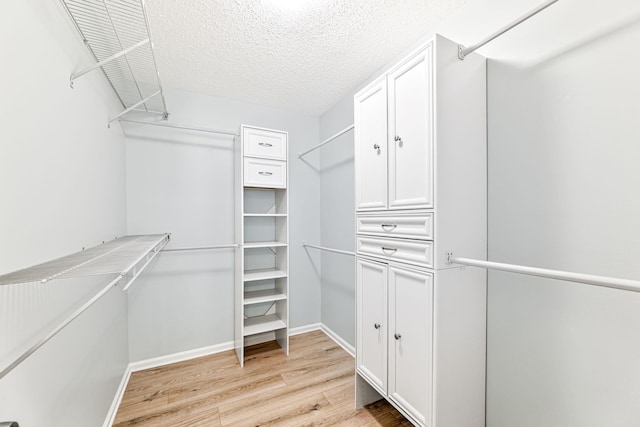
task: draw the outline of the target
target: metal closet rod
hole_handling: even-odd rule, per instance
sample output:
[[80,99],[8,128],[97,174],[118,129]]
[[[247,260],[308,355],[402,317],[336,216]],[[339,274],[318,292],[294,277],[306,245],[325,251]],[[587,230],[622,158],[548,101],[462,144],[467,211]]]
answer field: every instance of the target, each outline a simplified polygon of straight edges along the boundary
[[177,124],[173,124],[157,122],[151,122],[138,120],[126,119],[122,118],[118,121],[123,122],[133,123],[163,127],[181,129],[203,132],[219,134],[234,136],[238,136],[238,132],[223,130],[216,129],[197,127],[192,126]]
[[317,249],[346,255],[355,256],[355,252],[347,251],[336,249],[325,247],[315,245],[307,244],[303,242],[302,246],[304,247],[308,247]]
[[[123,272],[119,273],[112,281],[58,325],[44,337],[40,339],[18,357],[10,364],[0,372],[0,380],[19,365],[32,354],[39,349],[101,298],[112,288],[119,284],[128,274],[132,269],[135,273],[122,289],[123,292],[127,290],[133,282],[144,270],[165,246],[169,240],[169,235],[167,235],[162,242],[149,252],[142,255]],[[137,264],[143,260],[152,251],[153,255],[147,259],[144,265],[138,269],[135,268]]]
[[161,251],[166,252],[190,251],[205,250],[223,249],[230,248],[236,248],[240,246],[237,244],[228,244],[226,245],[216,245],[206,246],[192,247],[174,248],[164,249]]
[[611,288],[636,292],[640,292],[640,281],[578,273],[527,266],[494,262],[474,259],[453,257],[453,254],[447,254],[447,264],[457,264],[488,269],[504,271],[547,278],[562,280],[603,287]]
[[458,47],[458,58],[463,61],[466,56],[490,42],[530,18],[560,0],[547,0],[529,11],[517,19],[512,23],[504,27],[486,38],[477,44],[467,47],[460,45]]
[[301,153],[298,153],[298,158],[302,158],[305,155],[325,145],[334,140],[340,136],[353,129],[354,129],[354,124],[351,124],[351,125],[332,136],[315,146]]

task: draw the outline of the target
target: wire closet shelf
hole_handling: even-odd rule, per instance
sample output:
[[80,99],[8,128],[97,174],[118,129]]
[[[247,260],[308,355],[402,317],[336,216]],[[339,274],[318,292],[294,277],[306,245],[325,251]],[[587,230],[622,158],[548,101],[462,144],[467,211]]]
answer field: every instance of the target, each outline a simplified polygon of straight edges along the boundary
[[6,366],[0,368],[0,380],[55,336],[113,288],[123,282],[122,291],[126,291],[136,279],[156,257],[169,241],[170,234],[153,235],[127,236],[74,254],[18,271],[0,276],[0,286],[18,285],[25,283],[41,282],[46,285],[47,281],[79,277],[104,276],[112,278],[107,285],[58,324],[45,335],[35,339],[27,349],[23,351]]
[[96,63],[69,76],[72,88],[76,79],[93,70],[101,68],[124,108],[122,112],[109,119],[109,123],[133,110],[162,114],[166,120],[168,114],[153,47],[144,0],[60,0],[69,15]]

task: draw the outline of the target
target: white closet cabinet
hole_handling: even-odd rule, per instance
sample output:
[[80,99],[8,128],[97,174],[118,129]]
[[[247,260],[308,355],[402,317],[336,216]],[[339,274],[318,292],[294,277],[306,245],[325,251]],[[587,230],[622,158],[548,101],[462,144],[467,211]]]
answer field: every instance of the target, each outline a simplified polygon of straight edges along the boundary
[[486,258],[486,68],[485,58],[473,53],[460,62],[457,56],[458,45],[440,36],[435,37],[355,95],[356,269],[356,403],[360,406],[384,397],[417,426],[442,427],[479,427],[484,425],[486,329],[486,274],[483,270],[456,268],[446,263],[446,252],[481,259]]
[[430,46],[356,96],[355,105],[356,138],[362,141],[356,160],[356,204],[358,210],[428,208],[433,206],[432,163],[432,134],[431,111],[432,98],[431,81],[431,65],[432,49]]
[[431,375],[430,369],[431,347],[431,318],[432,273],[387,264],[358,257],[357,264],[358,321],[356,356],[357,371],[371,383],[378,392],[384,395],[388,394],[389,398],[401,406],[416,419],[424,422],[429,418],[431,402],[430,393]]
[[240,141],[236,141],[235,179],[236,183],[236,242],[240,243],[235,253],[235,347],[240,365],[244,364],[244,346],[275,339],[288,355],[288,210],[287,146],[288,134],[284,132],[243,125],[240,130]]

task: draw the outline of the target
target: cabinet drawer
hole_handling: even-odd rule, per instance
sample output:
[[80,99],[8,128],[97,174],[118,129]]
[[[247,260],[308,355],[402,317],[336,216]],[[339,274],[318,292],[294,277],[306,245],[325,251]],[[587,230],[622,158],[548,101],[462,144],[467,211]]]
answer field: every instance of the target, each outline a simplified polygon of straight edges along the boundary
[[372,256],[382,258],[389,260],[408,263],[430,268],[433,268],[433,242],[429,241],[414,241],[399,239],[390,239],[361,236],[357,236],[357,251],[359,254]]
[[424,240],[433,240],[433,213],[417,214],[386,216],[358,216],[357,221],[357,233],[373,235]]
[[245,156],[279,160],[286,160],[287,156],[287,147],[286,134],[272,131],[250,128],[244,128],[244,154]]
[[286,188],[286,162],[267,160],[252,158],[244,158],[244,187]]

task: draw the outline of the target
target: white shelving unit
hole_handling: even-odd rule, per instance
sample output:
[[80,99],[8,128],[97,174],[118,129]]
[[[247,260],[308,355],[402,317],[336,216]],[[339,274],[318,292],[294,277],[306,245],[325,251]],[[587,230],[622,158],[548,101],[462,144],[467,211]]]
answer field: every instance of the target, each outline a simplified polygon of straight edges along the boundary
[[288,246],[289,238],[288,215],[287,133],[243,125],[240,130],[235,152],[236,188],[236,241],[240,243],[236,251],[235,295],[235,347],[240,364],[244,366],[244,346],[275,339],[288,355],[288,292],[289,288],[288,267]]

